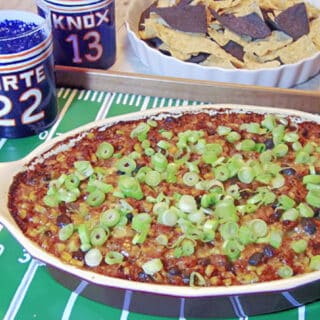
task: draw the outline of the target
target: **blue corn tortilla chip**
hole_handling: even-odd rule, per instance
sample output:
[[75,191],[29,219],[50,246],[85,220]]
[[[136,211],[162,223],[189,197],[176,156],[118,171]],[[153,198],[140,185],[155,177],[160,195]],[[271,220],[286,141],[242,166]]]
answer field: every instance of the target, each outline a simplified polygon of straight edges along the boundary
[[271,35],[271,30],[264,20],[256,13],[251,13],[245,16],[237,17],[233,14],[229,14],[219,15],[215,10],[211,9],[211,12],[215,18],[217,20],[225,27],[236,33],[240,35],[244,35],[249,36],[254,39],[260,39],[265,38]]
[[243,56],[244,58],[244,53],[243,46],[234,41],[230,40],[227,44],[222,47],[224,50],[236,58],[241,61],[244,61]]
[[185,32],[206,34],[207,30],[207,19],[206,10],[204,5],[189,6],[185,2],[180,5],[171,7],[154,8],[150,11],[157,13],[162,19],[164,19],[169,26],[173,29]]
[[310,30],[308,17],[305,3],[299,3],[283,11],[277,16],[276,16],[274,21],[275,25],[278,30],[282,31],[288,35],[293,38],[294,41],[304,35],[308,34]]

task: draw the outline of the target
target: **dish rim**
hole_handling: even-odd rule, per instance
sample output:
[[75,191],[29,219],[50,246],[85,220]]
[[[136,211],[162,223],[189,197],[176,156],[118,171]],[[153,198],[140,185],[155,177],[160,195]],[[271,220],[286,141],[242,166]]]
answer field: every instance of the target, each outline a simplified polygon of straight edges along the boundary
[[161,117],[171,115],[178,115],[188,113],[208,112],[213,113],[221,111],[226,112],[245,113],[250,112],[263,114],[270,113],[285,116],[304,121],[312,121],[320,124],[320,115],[317,115],[294,109],[290,109],[237,104],[206,104],[204,105],[193,105],[177,107],[165,107],[140,111],[92,122],[77,128],[40,145],[29,154],[21,160],[0,164],[0,179],[2,183],[0,186],[0,203],[1,207],[0,216],[0,221],[16,239],[29,253],[33,257],[43,262],[64,272],[74,275],[83,280],[99,285],[116,288],[170,296],[183,297],[211,297],[226,296],[261,293],[271,293],[285,291],[307,285],[320,279],[320,270],[296,276],[290,278],[257,283],[229,286],[193,287],[156,284],[147,283],[128,280],[102,275],[89,270],[81,269],[66,263],[55,256],[47,252],[30,239],[25,236],[15,222],[8,209],[7,205],[9,188],[13,178],[17,173],[22,171],[40,158],[51,155],[54,152],[58,153],[60,147],[66,145],[61,142],[68,140],[68,144],[84,134],[89,130],[95,128],[106,128],[116,123],[142,119],[152,116]]

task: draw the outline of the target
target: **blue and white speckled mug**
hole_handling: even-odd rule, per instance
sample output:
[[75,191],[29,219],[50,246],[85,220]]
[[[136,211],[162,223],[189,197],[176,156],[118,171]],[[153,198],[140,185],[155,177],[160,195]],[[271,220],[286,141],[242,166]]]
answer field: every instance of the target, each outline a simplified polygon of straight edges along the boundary
[[55,122],[58,112],[54,74],[54,68],[52,38],[50,27],[46,20],[37,15],[32,13],[14,10],[2,10],[0,13],[0,138],[18,138],[36,134],[51,126]]
[[114,64],[116,56],[115,8],[115,0],[68,0],[64,1],[58,0],[37,0],[38,11],[40,15],[49,18],[52,28],[54,47],[54,53],[55,63],[59,65],[93,68],[106,69]]

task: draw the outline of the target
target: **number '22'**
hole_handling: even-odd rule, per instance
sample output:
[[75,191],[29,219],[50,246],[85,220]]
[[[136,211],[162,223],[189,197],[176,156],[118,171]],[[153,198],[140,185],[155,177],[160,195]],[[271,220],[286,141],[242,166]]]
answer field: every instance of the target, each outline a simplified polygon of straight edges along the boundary
[[[19,97],[19,102],[24,102],[28,100],[33,98],[33,103],[22,113],[21,118],[21,124],[27,125],[38,121],[45,117],[45,111],[35,112],[40,105],[42,100],[42,94],[40,89],[34,88],[26,91]],[[0,109],[0,126],[16,126],[16,119],[1,119],[3,117],[7,115],[12,111],[13,105],[12,101],[8,97],[0,95],[0,107],[2,103],[4,106]]]

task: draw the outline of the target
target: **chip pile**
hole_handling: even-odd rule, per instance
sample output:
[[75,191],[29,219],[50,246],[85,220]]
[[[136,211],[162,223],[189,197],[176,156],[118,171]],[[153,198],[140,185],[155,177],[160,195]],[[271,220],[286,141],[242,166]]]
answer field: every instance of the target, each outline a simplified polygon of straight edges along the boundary
[[146,11],[142,13],[139,25],[139,34],[142,40],[146,41],[150,46],[156,48],[162,53],[187,62],[191,62],[206,66],[213,66],[231,69],[249,69],[274,68],[286,64],[292,64],[312,56],[320,51],[320,11],[309,3],[296,0],[196,0],[157,0]]

